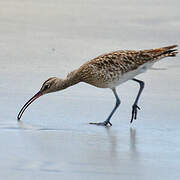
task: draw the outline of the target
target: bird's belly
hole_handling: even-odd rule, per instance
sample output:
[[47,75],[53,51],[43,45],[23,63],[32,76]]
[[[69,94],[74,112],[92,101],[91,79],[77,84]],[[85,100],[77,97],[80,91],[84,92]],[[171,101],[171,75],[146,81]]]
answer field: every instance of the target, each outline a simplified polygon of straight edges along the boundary
[[109,70],[104,69],[100,71],[97,71],[90,76],[90,77],[85,79],[84,82],[85,82],[94,86],[102,88],[113,88],[131,79],[132,79],[139,74],[143,73],[154,64],[152,63],[146,63],[137,68],[138,69],[127,71],[129,72],[122,73],[121,70],[111,71],[107,71]]
[[129,80],[130,79],[131,79],[137,75],[137,73],[130,71],[132,72],[128,72],[122,75],[118,76],[111,81],[110,80],[107,87],[109,88],[113,88]]
[[116,76],[111,80],[113,81],[109,81],[108,86],[108,88],[112,88],[117,86],[131,79],[132,79],[139,74],[146,72],[148,68],[149,69],[153,64],[154,63],[147,63],[134,70],[127,72],[123,74],[120,74]]

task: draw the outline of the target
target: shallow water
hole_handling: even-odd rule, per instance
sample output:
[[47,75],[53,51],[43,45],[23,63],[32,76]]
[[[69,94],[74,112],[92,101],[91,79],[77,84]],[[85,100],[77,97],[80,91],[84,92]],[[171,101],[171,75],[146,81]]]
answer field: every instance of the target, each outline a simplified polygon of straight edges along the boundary
[[135,1],[131,2],[114,0],[110,1],[64,1],[33,0],[28,2],[17,0],[0,1],[0,40],[1,74],[0,92],[1,96],[0,105],[0,139],[1,143],[0,156],[0,179],[60,179],[120,179],[161,179],[180,179],[180,123],[179,119],[180,115],[179,109],[180,105],[180,63],[179,58],[167,58],[156,64],[154,69],[137,77],[144,80],[146,84],[144,91],[139,103],[141,110],[138,114],[138,120],[130,125],[131,106],[136,95],[139,87],[135,82],[128,82],[118,87],[118,93],[122,101],[121,105],[112,119],[113,126],[108,128],[92,126],[87,123],[102,121],[107,117],[113,107],[115,101],[111,91],[106,89],[100,89],[81,83],[64,91],[47,95],[41,98],[31,105],[24,114],[20,123],[16,121],[17,114],[24,103],[34,94],[38,91],[43,81],[52,76],[64,77],[67,73],[93,57],[106,52],[119,49],[139,49],[157,47],[180,43],[179,39],[180,25],[179,0],[165,1],[159,0],[155,2],[149,1]]

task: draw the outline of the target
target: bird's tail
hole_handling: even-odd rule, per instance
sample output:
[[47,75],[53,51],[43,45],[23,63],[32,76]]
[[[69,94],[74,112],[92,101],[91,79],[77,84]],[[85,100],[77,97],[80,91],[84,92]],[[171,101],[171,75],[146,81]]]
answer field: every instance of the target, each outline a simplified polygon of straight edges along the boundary
[[160,59],[166,57],[172,57],[176,56],[177,52],[178,54],[178,49],[175,47],[178,47],[178,45],[171,45],[173,46],[169,46],[155,49],[147,50],[146,53],[148,53],[152,54],[154,59]]

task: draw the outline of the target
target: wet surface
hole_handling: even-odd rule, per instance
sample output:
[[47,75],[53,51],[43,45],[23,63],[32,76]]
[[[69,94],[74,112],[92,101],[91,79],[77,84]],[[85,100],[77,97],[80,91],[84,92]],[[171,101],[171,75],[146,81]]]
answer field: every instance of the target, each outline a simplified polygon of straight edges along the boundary
[[107,128],[90,125],[87,123],[103,121],[112,110],[115,100],[111,91],[107,89],[100,89],[81,83],[64,91],[47,95],[40,98],[29,107],[22,117],[22,122],[17,122],[16,117],[23,104],[38,91],[43,81],[52,76],[63,77],[69,72],[77,68],[83,63],[92,58],[109,51],[120,49],[138,49],[158,47],[180,43],[179,39],[180,25],[179,1],[156,1],[156,3],[140,1],[131,2],[114,0],[109,2],[99,1],[33,1],[23,2],[19,0],[11,1],[0,1],[0,56],[1,60],[0,109],[0,140],[1,144],[0,155],[0,179],[60,179],[128,179],[148,180],[155,179],[179,179],[180,175],[180,110],[180,63],[179,58],[167,58],[156,64],[153,69],[137,77],[145,82],[145,88],[139,103],[141,109],[138,113],[138,119],[130,126],[131,107],[140,85],[130,81],[118,87],[117,91],[122,102],[120,107],[112,118],[113,127]]

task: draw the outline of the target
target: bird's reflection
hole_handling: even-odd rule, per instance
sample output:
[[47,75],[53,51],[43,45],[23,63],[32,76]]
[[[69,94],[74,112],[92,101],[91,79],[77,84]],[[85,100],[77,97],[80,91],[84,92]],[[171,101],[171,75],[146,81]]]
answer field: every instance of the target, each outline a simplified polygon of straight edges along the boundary
[[[106,128],[106,133],[107,131],[108,138],[110,145],[110,152],[112,156],[112,157],[116,157],[118,153],[118,148],[121,147],[121,142],[125,143],[123,138],[119,136],[119,132],[117,135],[116,131],[115,131],[110,128]],[[136,145],[137,141],[136,133],[137,135],[137,133],[135,128],[130,127],[129,132],[129,150],[133,156],[136,156],[138,153]]]
[[30,130],[45,131],[54,131],[63,130],[67,130],[65,129],[60,128],[62,129],[59,128],[48,128],[36,125],[29,124],[22,121],[18,121],[18,124],[21,129],[26,130]]
[[116,133],[115,135],[113,130],[112,132],[110,127],[107,127],[106,130],[108,137],[108,139],[110,143],[110,152],[112,156],[112,157],[116,157],[117,155],[117,138]]
[[[137,133],[136,129],[131,127],[130,128],[128,133],[127,131],[128,129],[123,130],[123,132],[119,134],[119,130],[117,131],[114,129],[110,127],[106,127],[105,129],[104,127],[104,132],[108,134],[107,135],[106,139],[104,135],[100,136],[88,135],[87,137],[89,138],[87,142],[91,142],[91,141],[97,145],[99,145],[98,141],[99,142],[103,142],[104,141],[108,147],[108,151],[104,151],[100,150],[101,154],[102,152],[105,154],[106,158],[108,157],[112,160],[113,158],[113,162],[117,162],[118,159],[121,158],[122,153],[124,156],[125,154],[131,158],[134,159],[138,157],[137,144],[137,136],[136,138]],[[26,123],[19,121],[21,122],[18,122],[19,127],[23,129],[24,130],[33,130],[42,131],[47,130],[51,131],[53,130],[57,131],[56,129],[46,128],[42,128],[44,127],[30,125]],[[75,139],[82,139],[81,134],[79,137],[75,136]],[[42,142],[42,138],[39,144],[38,142],[38,145],[39,147]],[[93,154],[93,156],[89,155],[91,158],[97,156]],[[87,147],[87,144],[84,143],[84,144],[81,145]],[[41,137],[45,135],[47,135],[46,133],[44,134],[42,134]],[[88,151],[89,153],[91,152],[92,154],[92,151]],[[59,129],[58,130],[60,130],[62,131],[62,129]],[[34,140],[33,138],[33,142],[34,144]],[[98,140],[101,139],[101,141]],[[102,140],[101,138],[102,136]]]
[[139,154],[137,146],[137,133],[136,129],[135,129],[131,127],[130,130],[130,145],[131,159],[136,159],[136,161],[139,157]]
[[26,130],[40,130],[41,128],[42,127],[35,125],[37,126],[35,126],[31,124],[26,123],[22,121],[18,121],[18,124],[21,129]]
[[130,148],[131,152],[136,152],[136,129],[135,129],[131,127],[130,128]]

